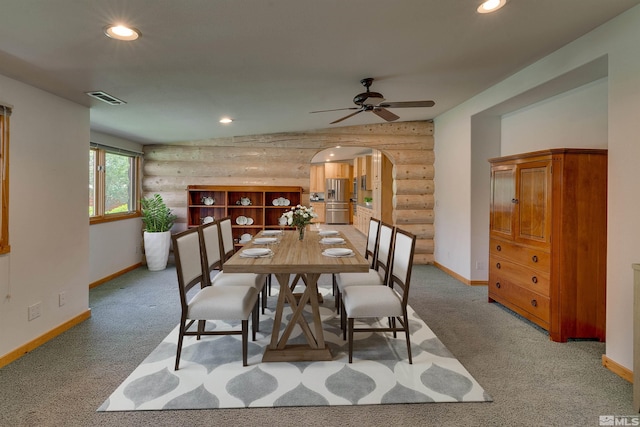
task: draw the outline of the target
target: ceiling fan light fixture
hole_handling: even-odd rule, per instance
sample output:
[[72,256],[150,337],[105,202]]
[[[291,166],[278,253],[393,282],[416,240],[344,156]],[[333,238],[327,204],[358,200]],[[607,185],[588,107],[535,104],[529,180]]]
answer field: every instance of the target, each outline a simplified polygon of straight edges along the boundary
[[109,37],[117,40],[126,41],[133,41],[137,39],[141,36],[141,32],[138,29],[119,24],[107,25],[103,30],[105,34]]
[[482,14],[495,12],[501,8],[506,4],[507,0],[486,0],[477,8],[477,12]]

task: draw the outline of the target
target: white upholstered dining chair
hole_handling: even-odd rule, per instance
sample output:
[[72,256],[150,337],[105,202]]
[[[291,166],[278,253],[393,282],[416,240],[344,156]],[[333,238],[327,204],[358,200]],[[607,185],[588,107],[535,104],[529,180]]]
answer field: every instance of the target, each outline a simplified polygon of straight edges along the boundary
[[[185,336],[196,336],[198,340],[202,335],[242,335],[242,358],[243,366],[247,366],[248,319],[252,312],[256,313],[255,309],[259,293],[251,286],[208,286],[205,277],[209,272],[203,268],[203,261],[200,240],[200,227],[187,230],[172,236],[181,305],[181,315],[175,365],[175,370],[179,369],[180,357]],[[204,322],[208,320],[237,321],[241,322],[241,329],[234,328],[222,330],[218,329],[211,331],[204,330]],[[198,327],[195,331],[190,329],[195,321],[198,321]],[[255,341],[255,326],[253,338]],[[256,320],[254,316],[254,325]]]
[[391,251],[393,240],[394,226],[380,221],[380,223],[377,240],[377,247],[375,251],[375,261],[369,271],[364,273],[340,273],[336,275],[336,282],[337,286],[336,299],[339,305],[338,310],[341,315],[341,324],[343,331],[343,338],[346,338],[346,320],[341,303],[342,294],[347,287],[358,286],[383,285],[388,281],[389,264],[391,259]]
[[[215,286],[251,286],[255,288],[258,293],[262,295],[263,314],[266,303],[265,298],[265,289],[264,287],[266,275],[262,274],[248,273],[225,273],[223,261],[224,247],[224,239],[223,228],[219,222],[215,221],[199,227],[199,231],[203,253],[203,268],[209,273],[205,278],[207,284]],[[233,247],[233,239],[231,245]],[[257,323],[255,330],[257,330]]]
[[[395,338],[398,331],[405,331],[408,356],[408,362],[412,364],[409,324],[407,309],[412,266],[416,237],[412,234],[396,228],[393,235],[393,246],[387,286],[372,285],[366,286],[352,286],[344,289],[342,307],[347,319],[349,358],[349,363],[352,363],[353,351],[353,338],[354,332],[364,331],[368,332],[391,331]],[[371,319],[374,318],[389,318],[389,327],[377,327],[367,324],[355,324],[355,319]]]

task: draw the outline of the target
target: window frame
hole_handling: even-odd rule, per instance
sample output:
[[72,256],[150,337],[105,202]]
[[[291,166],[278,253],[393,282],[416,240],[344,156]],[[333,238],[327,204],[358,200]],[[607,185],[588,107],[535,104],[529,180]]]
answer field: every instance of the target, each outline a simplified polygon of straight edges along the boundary
[[[141,169],[142,167],[141,154],[125,150],[110,147],[99,144],[91,143],[89,153],[95,150],[94,175],[94,192],[95,196],[94,203],[94,215],[89,216],[90,225],[141,217],[140,205],[141,185]],[[107,153],[125,156],[132,158],[132,183],[133,189],[132,201],[134,205],[132,210],[125,212],[111,213],[109,214],[105,213],[106,181],[106,171],[105,169]]]
[[0,198],[1,202],[0,222],[0,254],[7,254],[12,250],[9,242],[9,151],[10,129],[10,118],[12,111],[12,107],[0,103]]

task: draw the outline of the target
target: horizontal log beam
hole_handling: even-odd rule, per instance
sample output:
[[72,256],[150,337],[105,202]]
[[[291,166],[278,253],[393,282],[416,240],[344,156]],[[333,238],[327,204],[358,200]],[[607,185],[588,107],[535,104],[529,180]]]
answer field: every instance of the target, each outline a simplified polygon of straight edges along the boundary
[[432,264],[435,262],[435,258],[433,254],[414,254],[413,261],[414,265],[423,265]]
[[397,227],[415,235],[417,239],[431,239],[435,236],[434,228],[434,224],[402,224]]
[[420,209],[424,210],[433,209],[435,204],[435,199],[433,194],[414,194],[408,195],[397,195],[393,196],[393,205],[394,209],[399,209],[403,210],[412,209]]
[[414,179],[423,180],[433,180],[435,175],[435,170],[434,165],[412,164],[403,164],[399,165],[393,165],[392,176],[395,179],[410,180]]
[[434,212],[425,210],[393,210],[393,218],[394,224],[400,227],[404,224],[434,224]]
[[434,180],[395,180],[394,179],[392,189],[394,196],[405,195],[425,195],[434,193]]

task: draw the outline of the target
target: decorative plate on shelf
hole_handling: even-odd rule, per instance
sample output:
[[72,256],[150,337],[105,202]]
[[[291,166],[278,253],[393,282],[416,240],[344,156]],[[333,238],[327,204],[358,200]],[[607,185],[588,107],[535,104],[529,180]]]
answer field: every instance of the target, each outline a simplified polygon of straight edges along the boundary
[[238,216],[236,220],[236,223],[239,225],[246,225],[247,223],[247,218],[244,216]]
[[247,206],[252,204],[251,200],[250,199],[246,197],[242,197],[240,200],[240,204],[244,206]]
[[211,216],[206,216],[202,221],[203,224],[207,224],[213,222],[214,220],[215,219]]
[[253,218],[249,217],[246,217],[246,225],[252,225],[254,222]]

